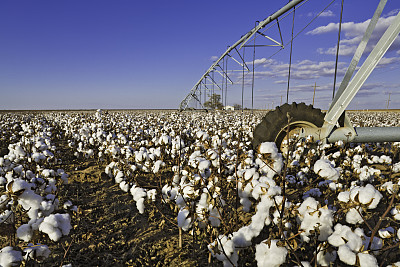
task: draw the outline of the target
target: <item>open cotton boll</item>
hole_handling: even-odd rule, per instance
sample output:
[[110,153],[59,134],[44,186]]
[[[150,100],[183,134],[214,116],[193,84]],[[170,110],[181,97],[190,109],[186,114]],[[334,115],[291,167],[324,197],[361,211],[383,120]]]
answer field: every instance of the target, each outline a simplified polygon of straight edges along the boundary
[[363,223],[364,221],[362,215],[361,217],[362,211],[361,207],[357,207],[355,208],[351,208],[346,214],[346,222],[350,224],[356,224]]
[[231,238],[224,235],[224,236],[221,235],[217,237],[219,241],[215,241],[212,245],[213,247],[217,246],[218,250],[220,253],[216,254],[213,250],[210,245],[208,247],[214,257],[223,262],[223,266],[232,267],[232,262],[234,266],[237,266],[238,256],[238,254],[235,248],[235,246]]
[[[12,184],[11,188],[13,193],[15,193],[21,191],[27,190],[31,188],[31,184],[30,184],[26,181],[22,179],[18,178],[13,180],[12,179]],[[9,186],[10,185],[7,185],[7,189]]]
[[21,262],[22,261],[23,261],[22,253],[19,251],[14,250],[14,248],[10,246],[6,246],[0,250],[0,266],[5,267],[19,266]]
[[380,229],[379,228],[378,233],[381,238],[388,238],[392,237],[395,232],[394,228],[392,227],[386,227],[388,228]]
[[213,227],[219,227],[221,223],[220,218],[221,218],[219,213],[216,207],[212,207],[211,204],[209,210],[209,215],[208,219]]
[[337,256],[337,252],[335,251],[329,252],[322,249],[317,255],[317,260],[318,266],[331,266],[330,264],[334,262],[336,260]]
[[332,228],[334,219],[333,216],[333,211],[329,209],[325,206],[318,209],[318,201],[311,197],[307,197],[303,202],[297,209],[299,213],[298,219],[301,221],[300,229],[305,230],[301,234],[301,236],[305,242],[309,242],[310,238],[309,239],[310,232],[316,228],[319,228],[320,233],[317,240],[323,241],[327,240],[328,236],[333,232]]
[[18,228],[16,232],[17,233],[17,237],[25,242],[29,242],[33,236],[33,231],[30,225],[28,224],[24,224],[19,227]]
[[382,195],[378,190],[376,190],[374,186],[368,183],[365,187],[361,187],[357,186],[350,190],[350,199],[354,201],[357,201],[362,204],[368,204],[368,209],[375,209],[378,205],[383,196]]
[[264,241],[257,245],[256,246],[256,251],[255,255],[258,267],[277,267],[284,263],[286,259],[287,253],[288,252],[286,248],[277,246],[277,241],[279,240],[272,240],[270,241],[270,245],[265,242],[268,240],[264,240]]
[[40,208],[41,203],[43,199],[40,195],[38,195],[31,190],[29,189],[30,190],[25,190],[18,198],[18,203],[26,210],[28,215],[30,219],[36,219],[38,215],[38,211]]
[[165,166],[165,163],[161,160],[157,160],[154,164],[152,168],[153,173],[158,173],[160,169],[160,168]]
[[191,226],[191,218],[189,215],[189,210],[185,208],[181,208],[179,212],[177,217],[178,227],[182,228],[182,230],[187,231],[188,231]]
[[255,161],[256,164],[260,167],[259,172],[263,175],[268,176],[266,177],[273,178],[278,172],[278,175],[281,171],[283,167],[283,162],[282,155],[279,153],[275,143],[273,142],[265,142],[260,144],[258,151],[259,151],[259,154]]
[[123,182],[119,183],[119,187],[120,187],[122,191],[127,192],[129,191],[129,183],[125,181],[121,181]]
[[320,176],[326,179],[334,181],[338,180],[340,176],[340,173],[339,168],[334,168],[334,167],[330,161],[325,159],[320,159],[316,161],[314,165],[314,172]]
[[41,261],[49,257],[49,256],[51,252],[48,246],[39,244],[36,245],[30,244],[29,243],[28,247],[23,250],[23,251],[25,255],[24,256],[25,260],[31,259],[35,259],[36,260]]
[[39,227],[39,231],[48,234],[49,238],[54,241],[58,241],[61,237],[63,235],[68,235],[71,229],[70,218],[69,214],[52,214],[47,217],[45,217]]
[[271,157],[274,158],[278,156],[278,150],[276,146],[275,142],[264,142],[260,144],[258,148],[258,153],[263,154],[271,154]]
[[147,195],[144,189],[136,186],[134,185],[130,190],[131,194],[133,197],[134,201],[138,201],[141,198],[145,198]]
[[120,183],[125,180],[124,175],[125,174],[121,171],[118,171],[116,176],[115,177],[115,182],[119,184]]
[[136,201],[136,206],[140,214],[143,214],[144,212],[145,205],[144,204],[145,199],[143,198],[141,198]]
[[201,160],[198,165],[198,169],[201,171],[203,171],[210,168],[211,164],[212,163],[208,160],[204,160],[206,159],[202,160]]
[[255,178],[253,179],[257,179],[259,178],[259,174],[257,173],[256,168],[249,168],[251,169],[247,169],[244,174],[244,178],[245,180],[249,180]]
[[346,202],[347,203],[350,199],[350,192],[348,191],[344,191],[346,192],[340,192],[338,195],[338,200],[342,202]]
[[355,251],[359,251],[363,244],[363,241],[360,236],[356,233],[355,232],[358,232],[356,228],[354,233],[349,226],[338,223],[338,224],[335,225],[333,234],[328,237],[328,242],[332,245],[336,247],[339,247],[343,245],[346,245],[350,250]]
[[376,258],[372,255],[368,254],[368,252],[357,253],[358,260],[359,258],[360,267],[378,267],[378,263]]
[[337,252],[340,260],[345,263],[349,265],[355,265],[356,261],[356,254],[346,245],[340,245]]
[[156,189],[153,189],[149,190],[145,193],[147,193],[147,199],[148,199],[154,202],[156,199],[157,192]]

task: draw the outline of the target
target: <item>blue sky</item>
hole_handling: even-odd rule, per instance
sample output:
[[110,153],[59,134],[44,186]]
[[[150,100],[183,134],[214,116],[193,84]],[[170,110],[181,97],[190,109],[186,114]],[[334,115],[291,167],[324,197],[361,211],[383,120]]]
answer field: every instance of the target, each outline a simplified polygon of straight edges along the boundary
[[[63,109],[124,108],[176,108],[212,62],[212,58],[221,54],[254,26],[255,21],[264,19],[288,2],[252,0],[244,2],[235,0],[170,1],[90,0],[53,1],[47,0],[33,1],[3,0],[0,4],[0,93],[0,109]],[[332,66],[335,56],[332,52],[337,40],[336,24],[339,20],[340,1],[337,0],[295,40],[293,48],[291,89],[289,101],[312,103],[312,86],[317,82],[316,106],[325,109],[329,106],[333,83]],[[400,43],[398,38],[393,47],[385,57],[383,64],[373,73],[352,103],[349,108],[386,108],[387,94],[391,93],[390,108],[400,108]],[[255,108],[278,106],[282,95],[285,102],[287,82],[287,64],[289,60],[289,45],[282,52],[271,58],[274,48],[260,48],[256,50],[256,77],[254,90]],[[367,19],[371,18],[379,1],[345,0],[343,17],[342,48],[339,63],[339,75],[345,70]],[[321,0],[311,0],[295,12],[295,34],[331,1]],[[384,15],[372,39],[383,33],[392,16],[400,7],[398,1],[389,0],[384,10]],[[241,103],[241,77],[236,77],[237,84],[228,88],[227,104]],[[290,33],[292,15],[281,21],[285,43]],[[251,87],[246,83],[244,100],[247,107],[251,105]],[[246,48],[246,62],[252,63],[252,48]],[[277,27],[273,27],[265,33],[277,39]]]

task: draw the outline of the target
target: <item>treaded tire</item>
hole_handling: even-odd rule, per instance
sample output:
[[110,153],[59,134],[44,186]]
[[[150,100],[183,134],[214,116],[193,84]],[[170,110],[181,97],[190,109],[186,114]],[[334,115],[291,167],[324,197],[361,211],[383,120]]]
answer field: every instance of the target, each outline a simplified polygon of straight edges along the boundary
[[294,101],[291,105],[287,104],[287,103],[281,106],[276,107],[276,109],[267,113],[262,120],[256,127],[253,134],[253,142],[252,140],[253,149],[257,150],[259,146],[262,142],[275,142],[279,149],[283,140],[282,132],[287,126],[288,122],[287,113],[291,118],[291,124],[302,121],[311,123],[317,127],[322,127],[324,122],[324,118],[325,114],[319,109],[314,108],[312,105],[307,105],[303,103],[296,104]]

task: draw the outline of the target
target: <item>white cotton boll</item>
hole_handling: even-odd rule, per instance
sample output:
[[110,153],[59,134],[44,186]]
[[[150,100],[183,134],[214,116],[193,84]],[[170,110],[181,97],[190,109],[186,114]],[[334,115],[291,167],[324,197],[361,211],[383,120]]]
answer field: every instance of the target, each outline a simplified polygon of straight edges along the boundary
[[304,216],[305,212],[310,210],[312,211],[316,211],[318,208],[318,201],[311,197],[307,197],[298,208],[298,211],[300,215]]
[[41,261],[49,257],[49,256],[51,252],[48,246],[39,244],[35,245],[30,244],[32,245],[30,246],[29,246],[23,250],[23,251],[25,255],[24,256],[25,260],[31,259],[35,259],[39,261]]
[[200,161],[198,165],[198,169],[201,171],[203,171],[210,168],[211,164],[212,163],[208,160],[204,160]]
[[[14,193],[19,191],[26,190],[31,188],[31,185],[26,181],[22,179],[18,178],[14,180],[13,181],[12,188],[12,192],[14,192]],[[7,187],[8,189],[8,186]]]
[[339,169],[334,167],[330,161],[325,159],[320,159],[314,163],[314,172],[320,176],[326,179],[334,181],[338,180],[340,175]]
[[156,189],[150,189],[152,190],[148,190],[147,193],[147,199],[148,199],[154,202],[156,199],[157,192]]
[[275,244],[277,244],[277,240],[271,240],[271,242],[270,246],[264,241],[257,245],[256,246],[256,251],[255,255],[257,263],[259,267],[277,267],[284,263],[286,259],[287,253],[287,249],[283,247],[279,247]]
[[331,266],[330,264],[336,261],[337,255],[336,251],[328,252],[324,253],[326,252],[322,250],[317,255],[317,260],[318,266]]
[[348,191],[344,191],[346,192],[340,192],[338,195],[338,200],[342,202],[346,202],[347,203],[350,199],[350,192]]
[[216,207],[211,208],[210,206],[209,213],[210,211],[208,219],[211,223],[212,227],[219,227],[221,223],[220,218],[221,218],[219,213]]
[[252,243],[251,241],[254,236],[254,231],[249,226],[245,226],[241,228],[236,232],[234,232],[232,236],[232,240],[234,244],[235,247],[247,247],[251,245]]
[[179,227],[183,229],[181,230],[188,231],[191,226],[191,219],[189,215],[189,210],[184,208],[179,211],[177,219],[178,224],[178,228]]
[[274,187],[270,187],[268,190],[267,195],[268,195],[272,197],[272,196],[276,196],[281,194],[281,187],[279,186],[272,186]]
[[143,198],[141,198],[136,201],[136,206],[140,214],[143,214],[144,212],[145,205],[144,204],[145,199]]
[[365,222],[360,214],[361,212],[362,214],[362,209],[359,207],[355,207],[357,208],[351,208],[346,214],[346,222],[350,224],[357,224]]
[[51,173],[49,169],[45,169],[42,171],[42,175],[46,178],[50,177],[51,175]]
[[58,241],[61,237],[63,235],[68,235],[71,229],[70,218],[69,214],[52,214],[47,217],[45,217],[39,227],[39,231],[48,234],[49,238],[54,241]]
[[393,233],[394,235],[395,230],[391,227],[386,227],[388,228],[380,229],[379,228],[378,233],[381,238],[388,238],[392,237]]
[[400,220],[400,212],[396,207],[394,208],[389,212],[393,215],[393,216],[395,220]]
[[246,197],[242,197],[244,198],[240,198],[240,204],[244,205],[243,206],[243,211],[245,212],[249,212],[251,208],[252,202]]
[[[42,214],[45,216],[47,216],[53,212],[55,208],[55,205],[54,206],[53,204],[53,200],[48,200],[50,201],[42,201],[40,206],[40,210],[42,211],[41,215]],[[54,201],[54,204],[57,202],[55,201]],[[56,200],[58,201],[58,199]],[[57,203],[58,206],[58,202]]]
[[18,228],[16,232],[17,233],[17,237],[25,242],[29,242],[31,239],[33,235],[33,231],[30,225],[28,224],[24,224],[19,227]]
[[261,154],[271,154],[271,158],[272,156],[273,158],[278,155],[278,150],[275,143],[273,142],[264,142],[259,145],[258,152]]
[[147,196],[147,195],[144,189],[136,186],[134,186],[130,189],[131,195],[132,195],[135,202],[137,202],[139,199],[144,198]]
[[117,175],[115,177],[115,182],[119,184],[120,183],[125,180],[124,175],[122,171],[118,171]]
[[13,173],[12,172],[8,172],[7,174],[6,172],[5,178],[6,178],[8,183],[9,183],[14,180]]
[[180,195],[178,195],[175,200],[175,202],[179,209],[180,207],[180,209],[186,207],[186,203],[184,198]]
[[18,165],[18,166],[13,168],[14,172],[15,172],[20,175],[21,174],[23,170],[23,166],[22,165]]
[[19,251],[14,250],[14,248],[10,246],[6,246],[0,250],[0,266],[5,267],[19,266],[22,260],[23,260],[22,253]]
[[68,200],[63,204],[63,208],[65,209],[69,209],[73,204],[70,200]]
[[397,232],[397,237],[400,241],[400,227]]
[[26,153],[22,147],[17,145],[15,148],[15,153],[19,156],[23,157],[26,156]]
[[[218,237],[219,241],[215,241],[217,245],[218,249],[218,250],[222,252],[218,254],[214,254],[212,251],[213,255],[219,260],[222,261],[224,266],[230,267],[232,266],[231,262],[236,266],[237,266],[238,254],[235,248],[234,242],[229,238],[226,236],[221,236],[221,235]],[[227,258],[228,256],[229,260]]]
[[337,253],[341,261],[349,265],[355,265],[356,261],[356,254],[346,245],[342,245],[340,246],[339,247]]
[[308,210],[301,215],[304,217],[300,217],[301,223],[300,229],[306,230],[300,234],[305,242],[309,242],[309,235],[311,230],[318,228],[320,231],[318,238],[319,241],[325,241],[330,235],[333,231],[332,229],[333,223],[333,211],[332,211],[325,207],[317,209],[317,211],[312,209]]
[[264,183],[257,183],[253,189],[251,193],[252,197],[257,200],[258,198],[259,200],[260,195],[266,194],[268,190],[269,187],[270,186]]
[[130,168],[132,172],[135,172],[137,168],[137,166],[135,165],[131,165]]
[[85,157],[88,158],[89,158],[94,156],[94,152],[93,149],[90,149],[85,152]]
[[332,245],[336,247],[338,247],[345,244],[345,242],[342,237],[343,237],[345,232],[347,231],[351,231],[351,229],[347,226],[339,223],[335,225],[334,230],[335,230],[333,234],[332,235],[328,237],[328,242]]
[[249,168],[251,169],[247,169],[245,172],[244,177],[245,180],[249,180],[249,179],[253,178],[253,177],[256,179],[259,177],[254,177],[255,176],[256,172],[258,174],[256,171],[256,168]]
[[378,205],[383,196],[382,195],[378,190],[376,190],[374,186],[370,184],[368,184],[364,187],[357,187],[353,188],[350,192],[350,198],[354,201],[356,200],[356,196],[358,196],[358,201],[362,204],[369,204],[367,209],[375,209]]
[[160,168],[165,166],[165,163],[162,161],[161,160],[157,160],[154,164],[152,169],[153,173],[158,173],[160,169]]
[[29,189],[30,190],[25,190],[18,198],[18,202],[24,209],[28,211],[27,213],[30,219],[36,219],[38,215],[38,211],[40,207],[42,200],[42,196],[38,195],[31,190]]
[[378,263],[376,258],[372,255],[369,255],[368,252],[362,252],[357,254],[359,260],[360,266],[361,267],[378,267]]
[[119,187],[120,187],[122,191],[127,192],[129,191],[129,183],[125,181],[121,181],[123,182],[119,183]]

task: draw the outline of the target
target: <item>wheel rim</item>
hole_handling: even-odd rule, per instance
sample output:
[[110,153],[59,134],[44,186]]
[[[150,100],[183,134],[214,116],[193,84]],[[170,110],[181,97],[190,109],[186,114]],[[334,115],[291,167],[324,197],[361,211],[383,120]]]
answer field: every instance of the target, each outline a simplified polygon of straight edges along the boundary
[[[306,121],[296,121],[291,123],[280,130],[275,139],[275,142],[280,151],[285,155],[286,155],[288,148],[289,144],[285,144],[283,140],[287,140],[289,134],[289,139],[290,139],[295,135],[299,135],[300,131],[304,127],[318,128],[314,123]],[[287,130],[289,126],[289,133],[287,133]]]

